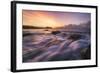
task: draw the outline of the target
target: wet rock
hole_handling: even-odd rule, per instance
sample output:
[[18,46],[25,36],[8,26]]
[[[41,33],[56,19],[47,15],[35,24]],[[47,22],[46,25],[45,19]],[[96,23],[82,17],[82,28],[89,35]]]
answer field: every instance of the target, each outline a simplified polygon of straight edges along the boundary
[[53,31],[50,33],[55,35],[61,33],[60,31]]
[[78,40],[79,39],[82,37],[80,34],[72,34],[70,35],[69,35],[68,39]]
[[43,51],[38,49],[39,50],[34,50],[23,55],[23,62],[27,62],[27,60],[31,59],[42,53],[43,53]]

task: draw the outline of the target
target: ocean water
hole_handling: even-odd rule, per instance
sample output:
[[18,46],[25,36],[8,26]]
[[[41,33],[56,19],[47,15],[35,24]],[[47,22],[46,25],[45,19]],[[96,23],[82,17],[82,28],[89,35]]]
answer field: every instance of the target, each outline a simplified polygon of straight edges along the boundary
[[59,30],[60,32],[56,34],[53,34],[52,31],[59,31],[55,29],[47,29],[49,30],[45,29],[23,29],[23,41],[22,56],[24,64],[26,62],[38,62],[53,61],[74,60],[78,60],[89,59],[91,58],[90,49],[91,51],[90,45],[91,47],[90,38],[90,34],[88,33],[72,32],[65,31],[61,31]]

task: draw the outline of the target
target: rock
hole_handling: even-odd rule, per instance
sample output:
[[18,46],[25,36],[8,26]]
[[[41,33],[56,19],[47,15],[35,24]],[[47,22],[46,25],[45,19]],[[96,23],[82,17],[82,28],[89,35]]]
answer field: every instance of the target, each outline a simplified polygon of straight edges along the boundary
[[32,62],[37,62],[44,61],[48,61],[44,59],[49,55],[53,53],[49,51],[47,52],[45,52],[39,55],[34,58],[33,58]]
[[77,40],[81,38],[82,36],[78,34],[71,34],[68,38],[68,39]]
[[53,31],[50,33],[55,35],[61,33],[60,31]]
[[70,44],[69,47],[70,49],[71,47],[72,51],[79,51],[83,49],[83,48],[87,48],[90,44],[91,43],[87,40],[82,39],[75,41]]

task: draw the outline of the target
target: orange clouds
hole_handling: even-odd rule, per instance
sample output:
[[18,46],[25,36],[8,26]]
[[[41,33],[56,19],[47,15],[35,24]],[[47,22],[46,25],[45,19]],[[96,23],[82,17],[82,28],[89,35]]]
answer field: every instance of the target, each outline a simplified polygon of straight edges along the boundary
[[52,28],[56,27],[60,27],[64,25],[58,21],[55,16],[52,15],[47,12],[39,11],[23,10],[23,14],[22,12],[23,18],[23,25],[35,26],[40,27],[54,27]]

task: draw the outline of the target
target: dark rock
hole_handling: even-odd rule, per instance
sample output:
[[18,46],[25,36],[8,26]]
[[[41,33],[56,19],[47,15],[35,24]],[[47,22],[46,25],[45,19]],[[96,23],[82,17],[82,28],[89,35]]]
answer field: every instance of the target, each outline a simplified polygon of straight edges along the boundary
[[55,35],[61,33],[60,31],[52,31],[51,33]]
[[78,40],[79,39],[82,37],[80,34],[73,34],[69,36],[68,39]]

